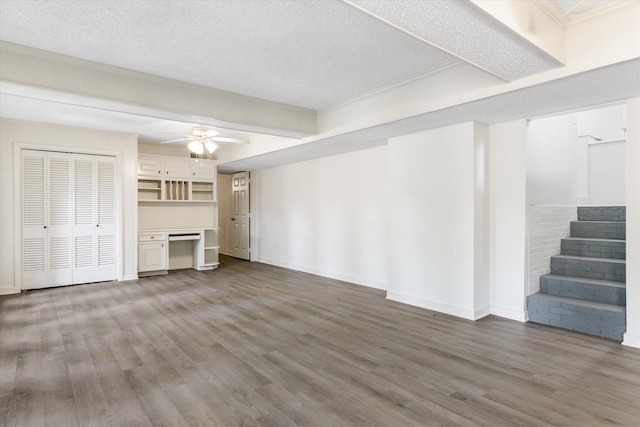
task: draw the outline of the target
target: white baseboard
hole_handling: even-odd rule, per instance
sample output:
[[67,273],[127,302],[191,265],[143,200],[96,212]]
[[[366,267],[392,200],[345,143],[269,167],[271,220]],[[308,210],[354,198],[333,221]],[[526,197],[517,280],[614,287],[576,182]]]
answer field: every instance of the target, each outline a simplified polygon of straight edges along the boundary
[[491,307],[491,314],[500,317],[521,322],[526,322],[528,319],[527,315],[525,311],[520,311],[493,305]]
[[631,334],[627,332],[623,335],[623,339],[622,344],[628,346],[633,347],[640,348],[640,335],[632,334]]
[[404,295],[396,292],[388,291],[387,294],[387,299],[439,312],[474,321],[486,316],[486,315],[490,314],[490,307],[488,306],[475,310],[471,310],[466,308],[428,300],[417,297]]
[[257,261],[262,263],[276,266],[290,269],[316,275],[333,279],[347,282],[358,285],[381,290],[386,290],[387,288],[386,283],[379,282],[374,280],[365,279],[365,278],[338,273],[312,267],[294,264],[277,260],[266,258],[258,258]]
[[7,295],[16,294],[20,293],[20,290],[13,287],[0,287],[0,295]]
[[138,280],[138,275],[127,275],[123,277],[121,281],[127,281],[134,280]]

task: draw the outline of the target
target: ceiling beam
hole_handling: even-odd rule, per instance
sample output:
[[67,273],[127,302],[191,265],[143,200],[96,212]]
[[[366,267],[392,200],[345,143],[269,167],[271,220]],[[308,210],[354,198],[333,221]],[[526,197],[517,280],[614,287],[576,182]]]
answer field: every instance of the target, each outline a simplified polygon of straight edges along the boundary
[[69,104],[193,123],[206,124],[230,129],[296,138],[303,138],[317,133],[317,115],[315,111],[264,100],[206,87],[78,59],[0,41],[0,79],[4,93],[21,96],[52,100]]
[[400,0],[395,1],[373,0],[343,0],[347,3],[421,40],[453,55],[462,60],[508,81],[513,81],[562,66],[564,58],[564,28],[533,2],[529,1],[492,0],[450,1],[422,1]]
[[538,1],[487,0],[469,0],[476,6],[519,37],[529,42],[542,52],[560,63],[565,65],[565,32],[569,21],[558,13]]

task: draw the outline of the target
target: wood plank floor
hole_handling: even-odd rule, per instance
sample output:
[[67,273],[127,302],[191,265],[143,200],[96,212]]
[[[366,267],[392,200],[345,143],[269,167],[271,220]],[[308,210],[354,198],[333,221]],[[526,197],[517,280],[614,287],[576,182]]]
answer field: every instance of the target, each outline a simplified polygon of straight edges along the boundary
[[472,322],[385,300],[383,292],[271,266],[225,258],[220,269],[212,272],[185,271],[131,282],[94,284],[29,292],[0,298],[0,426],[403,426],[476,425],[485,426],[555,426],[640,425],[640,351],[606,339],[492,317]]

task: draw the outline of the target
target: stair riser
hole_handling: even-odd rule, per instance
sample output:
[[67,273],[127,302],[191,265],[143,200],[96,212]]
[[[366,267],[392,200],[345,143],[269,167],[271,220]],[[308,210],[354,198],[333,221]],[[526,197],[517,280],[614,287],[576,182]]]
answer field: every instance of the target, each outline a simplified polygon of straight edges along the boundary
[[626,306],[626,289],[624,288],[588,283],[584,283],[564,280],[542,276],[540,280],[540,290],[542,293],[597,302],[622,306]]
[[528,298],[528,315],[530,321],[543,324],[600,336],[614,339],[621,340],[626,329],[626,316],[624,312],[612,312],[566,303],[559,303],[553,302],[549,304],[543,299]]
[[611,222],[600,223],[596,222],[572,221],[570,225],[570,233],[571,237],[595,238],[610,239],[615,239],[622,240],[626,239],[626,223],[622,222],[619,223]]
[[618,262],[597,261],[585,259],[568,259],[557,257],[551,257],[551,274],[566,276],[571,276],[595,279],[609,280],[613,281],[622,282],[626,282],[626,267],[624,263]]
[[561,255],[569,255],[589,257],[607,258],[622,259],[626,259],[626,245],[624,241],[617,242],[599,241],[592,240],[588,241],[580,241],[563,239],[561,242]]
[[578,207],[578,220],[583,221],[611,221],[622,222],[626,221],[626,206],[591,206],[589,207]]

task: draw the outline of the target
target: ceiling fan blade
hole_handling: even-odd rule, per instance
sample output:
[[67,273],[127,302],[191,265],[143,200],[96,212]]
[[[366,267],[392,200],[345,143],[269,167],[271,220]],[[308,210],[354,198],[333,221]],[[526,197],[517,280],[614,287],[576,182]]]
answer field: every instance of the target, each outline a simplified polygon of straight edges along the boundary
[[250,142],[247,140],[237,138],[219,137],[211,137],[207,139],[209,139],[216,142],[229,143],[238,143],[247,144]]
[[193,139],[193,137],[187,137],[189,138],[184,138],[172,140],[166,141],[161,142],[161,144],[171,143],[176,142],[184,141],[188,141]]

